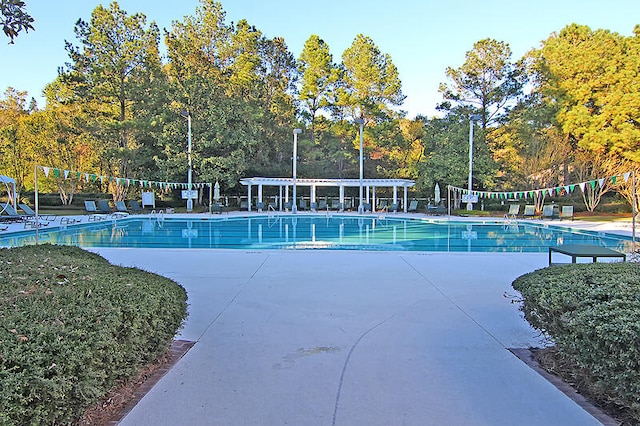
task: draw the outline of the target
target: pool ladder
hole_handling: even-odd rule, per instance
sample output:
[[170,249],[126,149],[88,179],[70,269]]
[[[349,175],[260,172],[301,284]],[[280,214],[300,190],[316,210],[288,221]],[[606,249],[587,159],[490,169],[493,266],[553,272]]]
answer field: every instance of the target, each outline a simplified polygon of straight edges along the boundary
[[505,214],[503,223],[505,226],[517,226],[517,218],[515,214],[509,215],[510,214]]
[[151,218],[154,219],[159,227],[162,227],[164,220],[164,211],[161,209],[156,212],[156,210],[152,210],[150,214]]

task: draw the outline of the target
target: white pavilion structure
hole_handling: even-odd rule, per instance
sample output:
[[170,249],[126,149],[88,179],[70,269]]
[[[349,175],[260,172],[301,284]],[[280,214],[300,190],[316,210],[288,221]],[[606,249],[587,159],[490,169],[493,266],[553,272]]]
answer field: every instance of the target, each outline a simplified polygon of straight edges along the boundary
[[406,213],[408,202],[408,188],[415,186],[415,181],[406,179],[361,179],[322,179],[288,178],[266,177],[253,177],[240,179],[240,183],[246,186],[248,199],[247,206],[248,211],[252,210],[253,187],[257,187],[257,203],[263,203],[263,187],[278,187],[278,210],[282,211],[285,206],[289,201],[289,188],[293,188],[294,184],[298,187],[309,187],[310,203],[316,203],[318,187],[337,187],[339,191],[339,202],[341,206],[345,206],[345,188],[350,187],[359,188],[362,181],[363,191],[363,202],[376,207],[376,188],[393,188],[393,204],[398,203],[399,197],[398,190],[401,188],[402,208]]

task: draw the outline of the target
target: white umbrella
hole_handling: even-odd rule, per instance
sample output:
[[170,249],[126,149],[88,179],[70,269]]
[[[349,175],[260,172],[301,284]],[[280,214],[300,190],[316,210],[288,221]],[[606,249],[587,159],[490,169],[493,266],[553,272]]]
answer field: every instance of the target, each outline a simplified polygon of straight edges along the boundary
[[435,191],[434,189],[435,194],[434,199],[435,197],[435,203],[438,204],[441,202],[441,193],[440,188],[438,183],[436,183],[435,186]]
[[216,202],[220,199],[220,186],[218,181],[217,180],[214,186],[214,192],[213,197]]

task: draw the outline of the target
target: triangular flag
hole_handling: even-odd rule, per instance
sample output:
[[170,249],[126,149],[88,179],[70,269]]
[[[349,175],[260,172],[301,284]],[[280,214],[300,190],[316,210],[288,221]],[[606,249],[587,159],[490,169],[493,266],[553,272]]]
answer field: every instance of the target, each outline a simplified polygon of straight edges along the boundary
[[598,180],[599,184],[600,187],[602,188],[604,184],[605,180],[606,179],[602,178]]
[[615,185],[617,180],[617,176],[613,176],[611,179],[613,184]]
[[630,172],[626,172],[626,174],[625,172],[623,176],[624,178],[625,182],[627,182],[631,174]]
[[50,168],[49,167],[45,167],[43,166],[42,168],[44,173],[46,177],[48,177],[50,170]]
[[64,176],[65,180],[67,179],[69,174],[69,170],[64,170]]
[[583,193],[585,193],[586,182],[582,182],[578,184]]
[[60,170],[56,168],[53,169],[54,175],[57,178],[59,178],[60,174]]
[[595,190],[596,184],[596,180],[592,180],[594,181],[590,181],[589,183],[593,190],[594,188]]

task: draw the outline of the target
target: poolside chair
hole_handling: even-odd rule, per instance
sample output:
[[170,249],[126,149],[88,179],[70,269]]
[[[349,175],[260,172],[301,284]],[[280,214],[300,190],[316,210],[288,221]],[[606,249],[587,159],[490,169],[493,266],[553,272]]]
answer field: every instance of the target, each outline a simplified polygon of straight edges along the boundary
[[[24,213],[23,217],[31,218],[35,218],[36,214],[36,213],[31,207],[26,204],[22,203],[19,203],[18,206]],[[43,219],[47,221],[53,221],[56,219],[56,215],[44,214],[40,214],[39,212],[38,216]]]
[[407,212],[416,212],[418,207],[418,200],[414,200],[416,199],[412,200],[411,201],[409,207],[408,206]]
[[319,202],[318,206],[318,210],[326,210],[327,208],[327,203],[325,199],[321,199]]
[[97,201],[97,212],[103,214],[112,214],[113,212],[107,200],[103,199],[101,199]]
[[312,212],[316,212],[318,208],[317,202],[311,202],[310,205],[310,209]]
[[222,205],[219,203],[213,203],[211,206],[211,211],[212,213],[221,214],[222,212]]
[[569,205],[567,206],[562,206],[562,208],[560,218],[562,220],[566,218],[571,218],[571,220],[574,220],[574,207],[573,205]]
[[262,212],[264,210],[264,206],[265,208],[264,202],[257,202],[257,206],[256,204],[257,210],[258,212]]
[[389,206],[388,211],[390,212],[397,213],[399,207],[399,203],[393,203]]
[[523,215],[524,218],[535,218],[536,216],[535,206],[533,205],[525,205],[525,207]]
[[117,212],[129,214],[129,212],[126,206],[124,201],[116,201],[115,203],[115,207]]
[[543,208],[542,215],[542,219],[553,219],[558,218],[557,210],[555,205],[545,205]]
[[95,201],[91,200],[85,200],[84,202],[86,211],[89,215],[89,221],[94,221],[106,219],[106,215],[99,212],[97,207]]
[[25,220],[23,216],[19,214],[11,204],[6,204],[4,207],[0,216],[0,221],[5,222],[20,222]]
[[306,200],[302,199],[300,199],[298,208],[300,209],[298,210],[308,210],[308,208]]
[[333,199],[331,202],[331,209],[334,210],[339,211],[341,208],[341,204],[338,199]]
[[520,211],[520,205],[518,204],[512,204],[509,206],[509,210],[507,214],[509,218],[510,217],[514,217],[514,218],[519,215]]
[[369,212],[373,211],[371,210],[372,206],[371,208],[371,203],[363,203],[363,208],[364,212]]
[[136,214],[143,213],[144,210],[141,207],[138,201],[136,200],[130,200],[129,203],[129,209],[132,213]]

